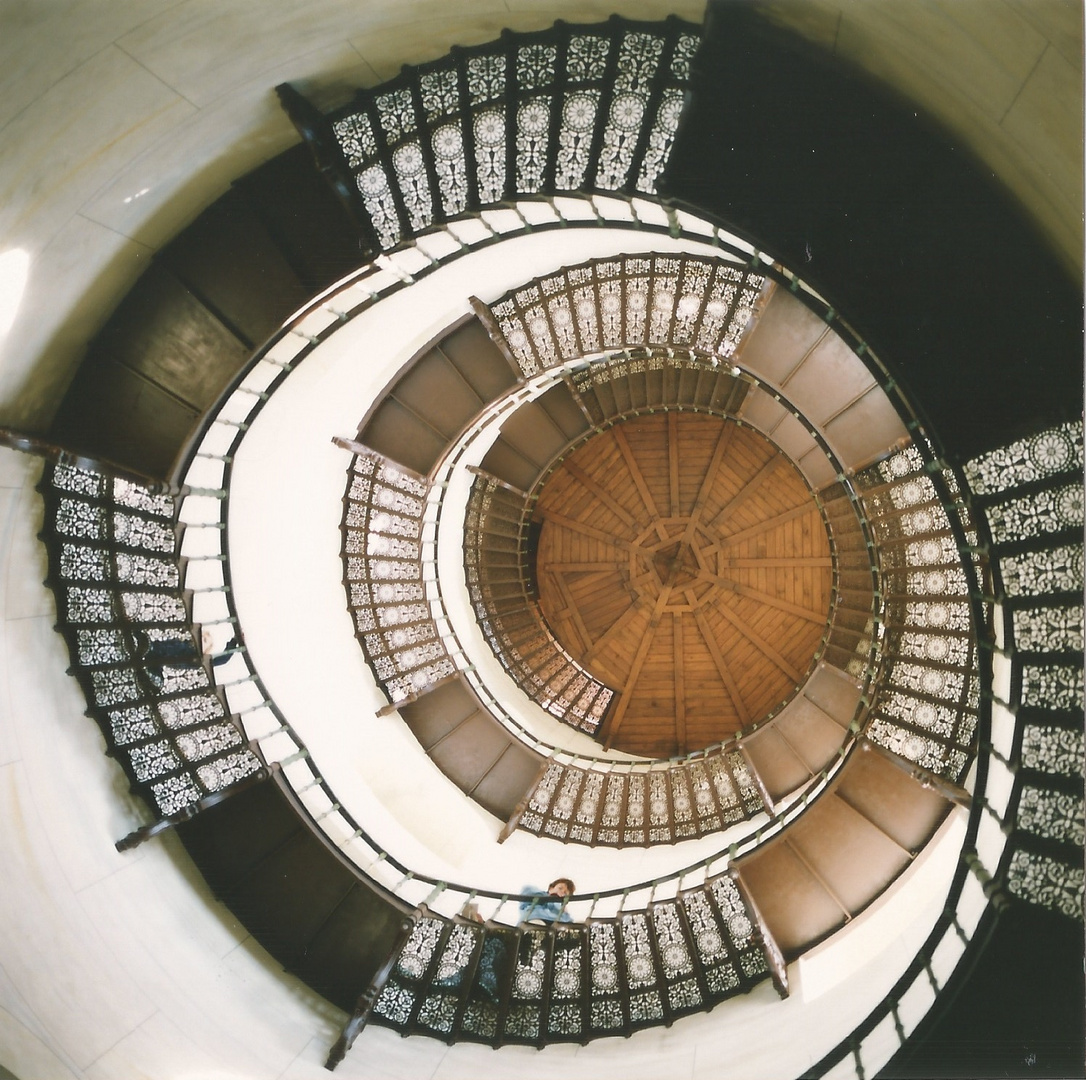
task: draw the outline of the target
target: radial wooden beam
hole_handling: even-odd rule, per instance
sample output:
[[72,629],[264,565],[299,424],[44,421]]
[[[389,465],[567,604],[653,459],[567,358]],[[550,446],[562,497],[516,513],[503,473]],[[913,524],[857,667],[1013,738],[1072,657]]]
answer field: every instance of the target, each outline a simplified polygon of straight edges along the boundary
[[661,591],[651,614],[648,627],[639,644],[628,676],[621,690],[619,699],[608,715],[601,732],[601,736],[605,749],[610,749],[614,738],[620,728],[633,697],[632,692],[638,680],[672,590],[666,585]]
[[714,482],[716,475],[734,435],[738,429],[738,425],[728,424],[723,429],[718,439],[710,462],[703,477],[693,506],[691,510],[690,519],[686,532],[686,539],[689,540],[698,524]]
[[616,566],[612,563],[568,561],[570,562],[548,562],[547,569],[566,573],[575,573],[580,575],[579,581],[583,582],[590,579],[618,573]]
[[778,451],[744,485],[711,519],[710,524],[715,525],[720,522],[740,505],[758,493],[759,488],[776,468],[788,460]]
[[800,505],[792,508],[741,531],[723,536],[720,541],[702,550],[722,550],[772,530],[790,521],[816,511],[814,506],[808,501]]
[[609,629],[598,638],[582,656],[577,658],[581,664],[587,666],[600,652],[604,647],[623,633],[627,625],[645,606],[643,600],[634,600],[618,617]]
[[669,484],[670,516],[677,517],[681,514],[679,491],[680,465],[679,458],[678,413],[669,410],[667,417],[666,437],[669,472]]
[[687,752],[686,709],[686,698],[683,643],[683,618],[681,613],[672,611],[674,656],[673,668],[674,676],[675,731],[678,753],[684,756]]
[[594,495],[618,517],[625,525],[636,529],[634,518],[612,496],[607,490],[592,477],[586,473],[573,462],[565,462],[564,470],[577,480],[583,487]]
[[565,621],[570,627],[581,643],[582,651],[591,648],[592,638],[583,621],[575,601],[562,574],[554,572],[554,568],[548,568],[547,572],[555,583],[563,602],[563,609],[557,612],[554,617],[556,622],[560,620]]
[[817,612],[783,600],[761,591],[718,575],[711,575],[711,581],[733,592],[767,605],[790,613],[809,622],[821,623],[825,622],[827,617],[825,612]]
[[548,509],[543,509],[542,515],[546,521],[551,522],[571,530],[604,542],[627,552],[632,546],[628,541],[612,536],[604,530],[599,529],[585,523]]
[[660,515],[644,477],[621,428],[617,427],[611,429],[612,436],[619,450],[651,520],[658,519]]
[[723,604],[717,603],[713,608],[722,616],[744,637],[796,683],[801,680],[801,673],[796,669],[767,641],[742,619],[737,616]]
[[751,716],[743,701],[737,685],[723,656],[713,633],[701,612],[695,612],[693,617],[704,641],[720,677],[738,715],[742,726],[751,724]]
[[724,567],[730,569],[800,568],[832,568],[832,558],[828,556],[790,556],[757,558],[741,557],[730,557],[722,556],[720,560]]

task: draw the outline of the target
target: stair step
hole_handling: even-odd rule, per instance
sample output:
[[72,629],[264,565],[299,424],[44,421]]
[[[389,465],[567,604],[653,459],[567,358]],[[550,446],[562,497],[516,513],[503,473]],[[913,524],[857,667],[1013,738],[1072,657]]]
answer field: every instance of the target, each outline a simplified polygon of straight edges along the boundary
[[229,809],[214,808],[198,815],[189,822],[177,827],[177,831],[190,855],[200,866],[212,889],[218,894],[231,890],[239,879],[243,879],[252,867],[278,849],[299,831],[300,823],[287,802],[270,782],[233,795],[227,802]]
[[469,319],[441,340],[438,346],[484,403],[490,403],[517,384],[516,376],[507,360],[490,338],[485,328],[478,319]]
[[275,332],[286,318],[303,305],[311,294],[292,268],[243,194],[235,187],[209,207],[155,257],[251,349]]
[[375,889],[359,882],[335,908],[307,945],[304,954],[294,960],[292,970],[304,981],[345,1012],[350,1013],[361,995],[392,951],[405,915],[404,911]]
[[271,955],[340,1007],[350,1012],[357,998],[387,956],[402,918],[401,910],[359,879],[327,846],[324,840],[302,824],[293,808],[271,780],[239,792],[176,828],[179,836],[210,885]]
[[142,472],[152,469],[163,476],[182,446],[196,416],[210,406],[247,357],[248,347],[162,264],[152,264],[117,308],[93,343],[58,411],[52,429],[65,444],[73,443],[72,431],[85,441],[82,448]]
[[420,350],[400,372],[360,430],[360,439],[368,446],[423,475],[428,474],[457,435],[494,399],[516,382],[507,360],[475,319],[470,318]]
[[186,404],[160,386],[105,356],[93,352],[85,358],[63,400],[50,428],[51,439],[81,453],[107,460],[157,478],[166,478],[201,411]]
[[311,154],[305,144],[298,144],[264,164],[234,184],[263,222],[266,229],[309,294],[321,291],[359,266],[364,259],[353,223],[324,179],[314,167]]

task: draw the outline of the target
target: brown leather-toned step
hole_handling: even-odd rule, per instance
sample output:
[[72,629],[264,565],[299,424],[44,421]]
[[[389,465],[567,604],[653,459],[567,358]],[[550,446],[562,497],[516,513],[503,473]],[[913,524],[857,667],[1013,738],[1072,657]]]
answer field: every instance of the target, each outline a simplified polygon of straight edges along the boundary
[[357,1000],[390,954],[398,937],[404,916],[404,912],[376,889],[360,882],[328,914],[306,945],[303,953],[292,960],[289,970],[348,1014],[354,1009]]
[[128,467],[155,478],[165,479],[199,416],[199,410],[186,404],[160,386],[124,365],[100,357],[95,360],[87,359],[79,369],[55,417],[50,431],[53,439],[69,448]]
[[389,385],[360,427],[359,438],[365,445],[425,476],[429,473],[456,438],[492,400],[504,393],[515,381],[508,363],[475,318],[470,317],[429,343],[416,354]]
[[768,930],[788,961],[845,924],[849,915],[790,844],[783,838],[769,843],[752,857],[737,864],[740,880],[756,906]]
[[461,680],[451,680],[400,708],[400,715],[437,767],[460,789],[501,820],[508,820],[539,772],[544,760],[541,755],[527,747],[480,706],[479,701]]
[[264,164],[234,184],[260,219],[275,244],[309,293],[316,293],[343,277],[362,263],[365,255],[356,230],[345,210],[313,163],[309,148],[301,143]]
[[315,828],[308,828],[272,780],[235,794],[176,828],[178,835],[208,883],[274,958],[339,1007],[348,1011],[391,950],[402,919],[401,910],[378,890],[359,880],[357,873],[331,849]]
[[927,788],[877,748],[867,749],[862,745],[856,748],[832,783],[797,820],[766,845],[736,863],[740,876],[774,939],[789,959],[826,937],[880,896],[909,864],[913,855],[934,833],[954,804]]
[[199,412],[209,407],[247,357],[249,348],[164,266],[155,264],[147,271],[111,317],[93,345],[87,363],[110,361],[121,364]]
[[853,755],[837,786],[836,795],[861,813],[904,849],[913,852],[919,851],[950,809],[947,801],[933,791],[921,786],[906,773],[883,758],[877,748],[865,746],[861,751]]
[[479,320],[473,318],[467,320],[441,339],[438,347],[482,400],[489,403],[516,385],[517,377],[508,361],[489,337],[485,328]]
[[233,189],[209,207],[155,258],[171,270],[200,301],[252,348],[274,333],[311,295],[240,191]]

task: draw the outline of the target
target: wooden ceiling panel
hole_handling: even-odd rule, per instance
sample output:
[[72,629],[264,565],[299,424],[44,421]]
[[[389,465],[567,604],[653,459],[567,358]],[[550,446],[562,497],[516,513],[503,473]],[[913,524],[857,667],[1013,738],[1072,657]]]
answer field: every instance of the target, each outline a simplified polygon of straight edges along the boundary
[[591,672],[619,691],[601,736],[608,745],[657,757],[689,751],[723,740],[788,699],[805,677],[828,619],[832,571],[827,533],[804,479],[772,443],[752,429],[719,417],[671,411],[634,418],[594,436],[569,455],[544,484],[534,512],[541,525],[536,568],[542,613],[565,648]]

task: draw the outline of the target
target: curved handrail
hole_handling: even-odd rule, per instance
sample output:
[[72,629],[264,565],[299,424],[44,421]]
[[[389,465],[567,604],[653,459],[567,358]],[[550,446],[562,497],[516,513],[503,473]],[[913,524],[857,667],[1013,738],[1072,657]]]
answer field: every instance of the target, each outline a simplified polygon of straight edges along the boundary
[[[943,989],[938,980],[949,965],[945,978],[959,985],[979,956],[994,927],[995,919],[1007,902],[999,884],[1005,876],[1010,844],[998,816],[986,800],[990,774],[998,772],[1018,786],[1009,762],[992,747],[993,700],[982,693],[976,733],[978,752],[963,850],[943,911],[919,952],[882,1002],[840,1043],[812,1068],[810,1076],[823,1076],[851,1055],[859,1080],[868,1073],[861,1053],[870,1039],[880,1067],[889,1056],[885,1051],[887,1040],[880,1032],[890,1019],[894,1033],[894,1050],[914,1033],[906,1029],[898,1008],[912,988],[920,986],[934,998]],[[992,657],[996,649],[995,629],[986,618],[992,596],[984,590],[976,555],[988,549],[991,540],[984,514],[977,511],[969,483],[961,467],[949,467],[937,459],[926,439],[919,444],[931,473],[937,477],[942,497],[952,496],[951,505],[963,504],[982,542],[968,535],[959,515],[948,515],[970,582],[970,602],[978,640],[986,645],[979,660],[982,685],[992,687]],[[994,856],[994,867],[977,857],[977,842],[985,818],[1000,827],[987,830],[988,860]],[[997,560],[985,561],[984,569],[998,582],[1000,573]],[[1007,713],[1015,730],[1014,743],[1019,741],[1022,721]],[[999,629],[1003,635],[1014,634],[1009,620],[1004,618]],[[939,957],[942,968],[937,975],[932,966]],[[959,960],[967,965],[959,972]],[[920,1022],[929,1014],[924,1009]]]
[[[284,737],[297,748],[292,753],[277,754],[283,773],[299,794],[298,805],[306,809],[308,818],[338,819],[353,831],[340,847],[368,880],[376,883],[405,906],[430,901],[450,919],[470,899],[483,897],[494,903],[492,922],[503,923],[510,903],[516,903],[513,895],[452,884],[417,874],[380,849],[339,805],[321,777],[312,769],[286,721],[268,699],[258,675],[241,652],[251,674],[222,687],[233,713],[241,715],[267,712],[278,726],[257,736],[264,749],[272,739]],[[626,911],[628,902],[648,903],[682,889],[685,878],[700,878],[704,882],[717,877],[736,858],[794,821],[827,784],[830,775],[824,773],[802,799],[758,828],[754,835],[679,870],[635,885],[606,890],[594,897],[574,897],[569,909],[586,918],[604,917],[608,902]],[[253,410],[259,410],[273,382],[283,374],[282,361],[271,360],[267,384],[238,382],[238,391],[249,411],[227,412],[218,422],[227,430],[225,454],[208,442],[202,463],[218,461],[219,487],[204,483],[206,467],[193,473],[184,490],[186,530],[185,544],[205,530],[219,535],[226,498],[227,459]],[[223,564],[222,585],[209,590],[194,589],[194,621],[208,626],[218,604],[222,619],[231,619],[229,564]],[[203,499],[218,507],[217,517],[194,513],[208,508]],[[255,700],[246,701],[243,691],[255,691]],[[943,490],[940,497],[949,502],[949,491]],[[307,338],[301,349],[313,345]]]
[[[834,560],[834,571],[830,607],[827,624],[805,673],[790,695],[761,718],[717,744],[669,759],[673,761],[692,760],[707,753],[723,752],[764,727],[781,712],[800,691],[817,666],[831,638],[840,606],[836,544],[821,495],[807,484],[827,531]],[[536,611],[545,631],[552,633],[527,586],[532,572],[528,565],[524,538],[528,521],[542,485],[564,459],[596,434],[598,430],[594,428],[572,440],[543,467],[532,488],[524,497],[520,512],[518,556],[521,594],[524,601]],[[877,545],[873,542],[867,512],[852,484],[845,478],[841,486],[852,507],[872,560],[873,593],[870,616],[877,624],[880,614],[880,596]],[[797,411],[784,395],[770,388],[767,392],[787,410],[795,415],[830,461],[837,476],[844,477],[843,466],[819,430]],[[439,473],[444,484],[477,433],[492,423],[493,415],[484,409],[474,426],[464,433],[461,442],[448,454],[448,463]],[[866,696],[872,680],[872,672],[877,666],[879,639],[873,636],[863,665],[865,676],[860,696]],[[660,410],[647,407],[622,412],[605,418],[597,427],[603,429],[636,417]],[[537,392],[541,393],[550,385],[543,379],[566,370],[569,365],[582,365],[586,358],[576,358],[565,364],[557,365],[528,383],[537,383]],[[753,373],[733,367],[734,377],[750,386],[765,390],[767,385]],[[588,763],[613,764],[613,758],[579,754],[578,759]],[[493,612],[484,601],[475,604],[478,619],[490,616]],[[699,407],[696,411],[708,415],[731,416],[712,409]],[[486,693],[478,678],[472,682],[477,693]],[[511,661],[499,654],[499,659],[508,672]],[[528,734],[529,744],[539,745],[532,735]],[[569,657],[570,664],[579,668],[574,659]],[[697,350],[689,350],[692,356],[698,356]],[[606,362],[608,353],[597,362]],[[477,487],[483,478],[478,477],[475,482]],[[533,395],[523,399],[533,401]],[[676,354],[683,350],[669,350]]]
[[[294,320],[292,326],[287,329],[285,333],[278,336],[275,344],[282,342],[287,334],[293,331],[297,336],[301,327],[301,333],[304,337],[304,342],[297,347],[295,355],[302,355],[318,341],[322,339],[318,334],[307,334],[304,328],[304,321]],[[251,399],[246,402],[249,410],[243,415],[247,418],[258,411],[266,397],[267,390],[253,395],[251,391],[242,390]],[[236,444],[243,431],[238,425],[245,424],[248,420],[232,416],[227,420],[227,424],[235,429],[231,441],[231,447]],[[803,805],[824,785],[824,781],[817,780],[804,792]],[[287,733],[289,728],[282,717],[277,715],[273,734],[282,735]],[[322,329],[326,332],[337,324],[341,319],[338,315],[330,319],[325,317]],[[300,752],[297,748],[299,743],[291,738],[294,748],[290,754],[282,755],[289,758]],[[759,841],[766,833],[765,829],[759,829],[756,835]],[[262,706],[250,705],[245,710],[249,712],[254,711]],[[258,683],[258,678],[254,672],[248,682]],[[352,832],[356,835],[360,835],[357,825],[352,825]],[[225,460],[226,455],[218,455],[223,461],[225,470],[229,463]],[[316,307],[326,302],[327,294],[324,294]],[[305,781],[306,784],[313,785],[314,781],[310,779]],[[777,822],[784,819],[778,817],[770,820]],[[281,370],[276,375],[280,378],[285,371]],[[335,806],[334,799],[329,798],[329,803]],[[360,306],[364,306],[373,300],[367,300]],[[392,287],[396,287],[397,282],[391,282]],[[273,363],[283,364],[283,361],[273,361]],[[733,251],[741,251],[741,248],[734,248]],[[288,363],[286,367],[292,367],[293,363]],[[755,260],[760,261],[760,257],[754,256]],[[190,487],[190,491],[199,490]],[[262,735],[262,740],[268,737]],[[488,238],[491,242],[493,238]]]

